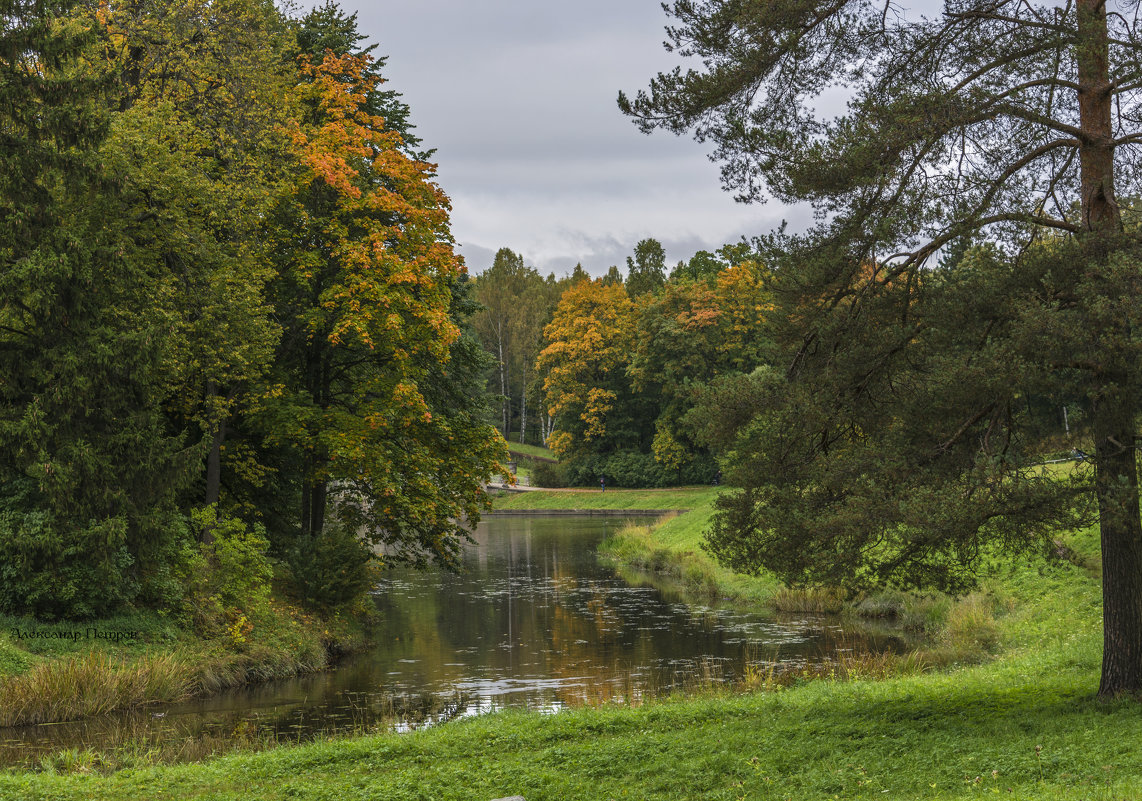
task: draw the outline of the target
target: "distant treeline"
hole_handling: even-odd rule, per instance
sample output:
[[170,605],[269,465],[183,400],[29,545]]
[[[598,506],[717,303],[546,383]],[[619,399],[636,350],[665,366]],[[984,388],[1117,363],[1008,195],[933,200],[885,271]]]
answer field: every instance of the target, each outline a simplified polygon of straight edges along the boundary
[[773,360],[773,349],[766,331],[766,316],[772,307],[763,284],[764,268],[746,245],[728,245],[714,254],[702,251],[666,274],[664,249],[654,238],[639,242],[627,262],[626,276],[615,266],[602,278],[591,279],[580,267],[564,278],[543,277],[509,249],[500,249],[491,267],[475,280],[475,294],[484,307],[475,317],[476,331],[496,363],[487,390],[500,406],[498,423],[508,440],[550,445],[562,460],[559,469],[539,469],[536,479],[545,484],[597,484],[602,477],[613,486],[661,486],[688,483],[710,483],[718,475],[710,447],[718,435],[720,412],[711,401],[734,376],[745,376]]

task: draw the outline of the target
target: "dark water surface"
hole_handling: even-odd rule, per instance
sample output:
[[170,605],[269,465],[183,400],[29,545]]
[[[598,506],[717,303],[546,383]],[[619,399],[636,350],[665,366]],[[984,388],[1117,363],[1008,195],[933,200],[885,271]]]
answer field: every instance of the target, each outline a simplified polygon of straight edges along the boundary
[[686,603],[649,586],[632,586],[596,560],[595,546],[624,523],[617,518],[499,517],[482,522],[475,533],[476,544],[466,549],[464,574],[395,570],[378,586],[375,598],[382,618],[375,649],[347,660],[326,673],[257,686],[181,704],[52,725],[0,730],[0,764],[15,764],[59,749],[160,749],[189,760],[238,746],[379,728],[408,729],[510,706],[553,711],[569,706],[630,700],[664,693],[705,681],[732,679],[774,663],[796,666],[830,660],[839,649],[898,650],[904,645],[893,636],[846,629],[839,619],[822,616],[782,616]]

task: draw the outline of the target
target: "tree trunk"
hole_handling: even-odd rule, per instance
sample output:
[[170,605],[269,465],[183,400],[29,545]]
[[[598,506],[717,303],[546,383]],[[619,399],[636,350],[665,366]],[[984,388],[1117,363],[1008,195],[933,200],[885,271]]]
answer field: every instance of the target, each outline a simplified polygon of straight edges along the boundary
[[1102,552],[1104,649],[1099,696],[1110,697],[1142,691],[1142,535],[1135,450],[1133,446],[1135,401],[1128,376],[1112,376],[1103,381],[1102,395],[1095,398],[1092,423],[1096,447],[1096,492],[1098,500]]
[[[220,499],[221,475],[221,448],[224,442],[226,433],[226,412],[219,410],[220,419],[216,422],[207,456],[206,471],[206,482],[204,502],[208,505],[216,505]],[[218,396],[218,388],[215,381],[211,380],[207,382],[206,397],[206,404],[208,411],[213,405],[215,400]],[[205,526],[199,534],[199,541],[208,545],[214,543],[213,526]]]
[[526,383],[526,362],[525,362],[521,379],[520,409],[521,419],[521,425],[519,435],[519,443],[524,445],[526,433]]
[[501,329],[498,338],[498,344],[499,368],[501,389],[502,427],[501,433],[505,440],[510,436],[510,397],[508,393],[507,378],[507,364],[504,352],[503,333]]
[[[327,505],[328,486],[326,469],[330,456],[324,446],[314,443],[306,457],[301,490],[301,525],[303,534],[318,538],[322,534]],[[326,336],[315,337],[315,342],[321,344],[313,346],[307,354],[306,387],[322,414],[326,413],[331,403],[332,357],[324,343],[328,341]]]
[[[1134,435],[1135,394],[1133,371],[1123,355],[1112,352],[1104,354],[1105,362],[1091,389],[1092,411],[1091,423],[1095,441],[1096,489],[1102,546],[1104,649],[1099,697],[1110,697],[1142,691],[1142,532]],[[1077,51],[1079,117],[1083,134],[1080,150],[1081,206],[1089,264],[1085,273],[1094,274],[1096,262],[1105,260],[1123,225],[1114,192],[1114,158],[1108,40],[1105,0],[1079,0],[1077,7],[1079,33]]]

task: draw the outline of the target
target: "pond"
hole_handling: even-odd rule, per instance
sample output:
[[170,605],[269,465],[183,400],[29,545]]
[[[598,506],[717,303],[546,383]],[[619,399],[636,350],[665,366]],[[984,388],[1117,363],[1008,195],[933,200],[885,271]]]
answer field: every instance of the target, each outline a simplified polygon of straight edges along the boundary
[[891,634],[852,630],[839,619],[816,615],[778,616],[728,607],[687,603],[650,585],[631,585],[596,559],[596,545],[627,521],[604,517],[492,517],[480,523],[466,552],[463,574],[393,570],[374,593],[381,619],[374,649],[346,660],[325,673],[238,690],[186,703],[45,726],[0,729],[0,764],[17,764],[60,749],[157,749],[187,760],[238,747],[380,728],[410,729],[511,706],[553,711],[575,705],[631,701],[711,682],[739,678],[749,666],[798,666],[830,660],[839,649],[899,650],[904,644]]

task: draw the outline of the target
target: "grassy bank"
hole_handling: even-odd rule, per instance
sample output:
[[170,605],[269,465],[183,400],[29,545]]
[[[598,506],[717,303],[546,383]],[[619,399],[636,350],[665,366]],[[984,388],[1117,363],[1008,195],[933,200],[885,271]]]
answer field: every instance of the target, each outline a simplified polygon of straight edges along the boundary
[[[877,677],[984,660],[998,650],[1000,637],[998,618],[1009,612],[1017,600],[1010,589],[1026,579],[1027,564],[1013,568],[1009,560],[998,558],[985,566],[980,590],[958,599],[937,593],[923,594],[887,591],[867,596],[853,596],[825,588],[787,588],[769,573],[753,576],[737,574],[721,566],[701,548],[702,539],[710,524],[717,492],[708,490],[693,496],[693,508],[650,524],[626,526],[600,546],[600,555],[631,583],[647,580],[649,573],[654,584],[697,598],[719,599],[791,613],[838,613],[867,620],[887,619],[919,638],[913,651],[900,656],[874,655],[855,669]],[[1098,563],[1095,557],[1070,549],[1070,556],[1081,569]],[[1087,552],[1098,545],[1087,542]]]
[[706,491],[690,510],[650,525],[629,527],[619,532],[600,547],[599,554],[622,572],[631,570],[656,573],[677,582],[683,591],[696,595],[717,597],[740,602],[773,606],[775,597],[781,590],[781,584],[771,576],[745,576],[726,569],[713,560],[701,547],[702,534],[709,526],[717,491]]
[[[380,735],[226,757],[202,764],[127,770],[109,776],[28,774],[0,775],[0,798],[39,801],[165,799],[476,799],[522,794],[528,801],[638,799],[971,799],[994,795],[1016,799],[1128,799],[1142,796],[1142,717],[1135,702],[1104,704],[1095,701],[1101,640],[1099,582],[1090,569],[1071,562],[1028,561],[993,571],[1012,604],[996,621],[1003,655],[984,664],[875,681],[812,681],[777,691],[742,694],[716,693],[631,707],[586,708],[551,716],[517,712],[478,717],[407,735]],[[1097,539],[1085,531],[1069,543],[1083,559],[1092,557]]]
[[535,458],[556,462],[556,457],[553,451],[545,447],[519,443],[508,440],[507,444],[509,451],[513,456]]
[[[720,566],[701,549],[701,540],[714,511],[713,505],[719,490],[711,487],[689,489],[656,491],[621,490],[593,493],[601,501],[615,504],[604,508],[643,508],[676,509],[680,512],[655,524],[627,527],[602,544],[599,554],[621,572],[632,577],[638,572],[655,573],[688,594],[723,598],[739,602],[776,606],[775,600],[784,592],[781,584],[770,576],[754,577],[734,573]],[[525,496],[520,501],[531,506],[508,507],[507,503],[517,503],[511,498],[502,508],[558,508],[559,495],[551,492],[551,497],[535,499]],[[576,508],[590,508],[575,498]]]
[[526,492],[505,492],[493,498],[493,511],[510,510],[593,509],[646,509],[685,510],[712,504],[717,490],[709,487],[685,488],[654,490],[609,489],[604,492],[597,489],[575,489],[541,490]]
[[244,621],[240,629],[229,630],[216,637],[204,638],[154,613],[138,613],[80,623],[45,623],[28,619],[0,616],[0,727],[62,721],[155,703],[177,701],[248,683],[320,670],[327,666],[334,653],[355,648],[365,639],[360,623],[345,615],[321,620],[291,606],[272,603]]

